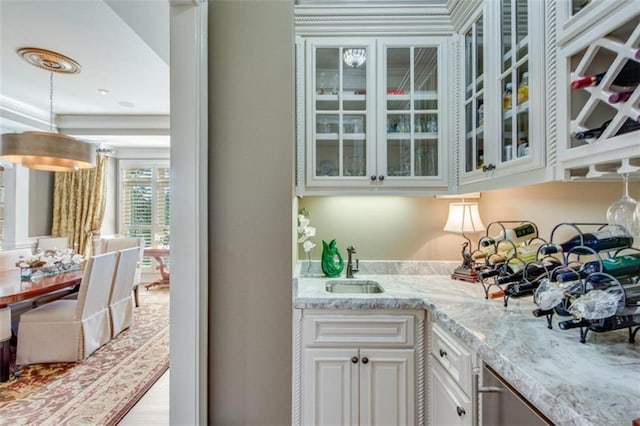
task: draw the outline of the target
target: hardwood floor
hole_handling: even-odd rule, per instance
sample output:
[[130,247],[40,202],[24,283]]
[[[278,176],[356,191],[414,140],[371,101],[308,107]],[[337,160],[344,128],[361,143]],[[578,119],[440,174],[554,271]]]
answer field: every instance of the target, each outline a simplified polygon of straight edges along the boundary
[[118,425],[133,426],[148,426],[169,425],[169,370],[161,377],[121,421]]
[[[118,425],[133,426],[160,426],[169,425],[169,370],[167,370],[121,421]],[[169,296],[169,287],[163,286],[146,290],[143,286],[139,293],[141,305],[145,303],[152,303],[162,299],[164,303]]]

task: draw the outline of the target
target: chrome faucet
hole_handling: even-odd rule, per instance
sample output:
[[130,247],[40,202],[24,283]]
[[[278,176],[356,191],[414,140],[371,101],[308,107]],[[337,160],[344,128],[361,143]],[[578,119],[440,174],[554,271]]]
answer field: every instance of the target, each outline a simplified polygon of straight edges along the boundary
[[355,260],[356,264],[356,268],[353,268],[353,262],[352,255],[356,253],[356,252],[355,248],[351,245],[347,247],[348,257],[346,276],[346,278],[353,278],[353,273],[359,271],[358,266],[359,268],[359,260],[357,259]]

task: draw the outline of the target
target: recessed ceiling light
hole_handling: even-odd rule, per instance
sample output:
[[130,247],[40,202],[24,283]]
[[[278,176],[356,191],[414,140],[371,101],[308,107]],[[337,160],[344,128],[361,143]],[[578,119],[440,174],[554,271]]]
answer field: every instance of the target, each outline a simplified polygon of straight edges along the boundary
[[106,96],[109,92],[109,90],[105,89],[97,89],[98,93],[103,96]]
[[127,101],[121,101],[117,103],[123,107],[131,108],[135,107],[135,104],[131,102]]

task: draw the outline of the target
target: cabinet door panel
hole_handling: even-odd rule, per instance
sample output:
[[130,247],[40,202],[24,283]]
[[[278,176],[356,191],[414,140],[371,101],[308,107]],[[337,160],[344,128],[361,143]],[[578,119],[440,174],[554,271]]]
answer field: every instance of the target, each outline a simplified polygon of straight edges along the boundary
[[472,424],[472,420],[471,401],[462,391],[457,384],[446,372],[437,361],[433,361],[430,373],[431,397],[430,412],[431,410],[431,419],[430,423],[434,425],[459,426],[468,426]]
[[414,424],[415,412],[414,351],[407,349],[360,349],[360,425],[405,425]]
[[351,358],[358,357],[358,349],[317,349],[305,349],[304,354],[303,402],[303,424],[308,425],[353,425],[358,424],[358,363],[353,363]]

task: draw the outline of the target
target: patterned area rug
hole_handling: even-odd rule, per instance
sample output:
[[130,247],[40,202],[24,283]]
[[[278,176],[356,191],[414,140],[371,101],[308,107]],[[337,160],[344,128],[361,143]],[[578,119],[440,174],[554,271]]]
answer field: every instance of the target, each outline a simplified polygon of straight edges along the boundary
[[169,311],[168,293],[163,303],[157,303],[159,298],[141,298],[141,307],[135,308],[134,325],[95,352],[84,361],[79,363],[36,364],[22,367],[20,376],[0,385],[0,425],[115,425],[131,408],[169,367]]

